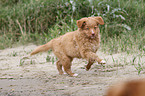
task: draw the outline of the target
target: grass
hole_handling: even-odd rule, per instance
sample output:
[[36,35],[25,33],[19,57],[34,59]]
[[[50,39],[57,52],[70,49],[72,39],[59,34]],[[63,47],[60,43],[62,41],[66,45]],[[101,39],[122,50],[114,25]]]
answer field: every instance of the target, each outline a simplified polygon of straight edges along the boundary
[[140,51],[143,52],[145,51],[145,33],[144,28],[145,23],[144,14],[145,16],[144,8],[145,2],[142,0],[135,1],[137,0],[128,1],[124,0],[112,0],[114,1],[99,0],[95,1],[91,0],[64,0],[60,1],[52,0],[11,0],[11,2],[8,0],[0,0],[0,9],[1,7],[0,14],[0,50],[8,47],[13,47],[14,44],[24,44],[32,42],[36,44],[43,44],[47,42],[53,38],[55,38],[67,32],[77,30],[76,21],[77,20],[83,17],[94,16],[98,16],[98,15],[102,16],[106,25],[100,26],[102,39],[101,46],[101,51],[106,53],[111,54],[122,52],[132,53]]
[[[104,60],[109,63],[105,64],[105,71],[103,72],[107,72],[116,71],[117,75],[119,73],[117,72],[121,70],[118,70],[123,68],[123,70],[129,69],[128,70],[128,72],[132,70],[134,70],[135,73],[136,71],[138,75],[144,74],[144,70],[145,68],[144,63],[145,65],[145,58],[144,60],[145,56],[144,53],[138,52],[138,54],[132,53],[134,54],[125,54],[127,53],[115,54],[109,56],[111,57],[110,60],[112,61],[108,61],[109,59],[109,58]],[[99,66],[98,64],[97,66]]]
[[0,13],[0,22],[0,36],[0,50],[9,47],[13,47],[14,44],[24,44],[32,42],[36,44],[43,44],[47,42],[53,38],[55,38],[67,32],[72,31],[77,29],[76,22],[80,18],[88,16],[98,16],[98,15],[102,16],[105,22],[105,25],[101,26],[100,25],[102,39],[101,46],[101,50],[106,53],[111,54],[122,52],[130,53],[139,51],[144,52],[145,48],[145,38],[144,25],[145,20],[143,16],[145,15],[144,11],[144,7],[145,3],[143,0],[135,0],[131,1],[121,0],[115,0],[111,1],[101,0],[94,1],[72,0],[73,1],[67,0],[60,1],[50,0],[13,0],[10,2],[7,0],[1,0],[0,7],[1,8]]
[[57,60],[57,59],[58,58],[47,55],[46,60],[46,62],[52,62],[53,65]]
[[[107,52],[110,54],[114,53],[125,52],[130,53],[134,53],[139,51],[144,52],[145,41],[144,28],[142,28],[140,29],[131,31],[127,31],[123,34],[122,34],[119,36],[114,36],[114,38],[108,37],[110,38],[105,39],[107,38],[102,38],[103,43],[101,43],[102,45],[102,51]],[[104,37],[103,35],[102,33],[102,37]]]
[[18,55],[18,53],[14,51],[13,50],[12,56],[14,57]]
[[143,69],[140,63],[139,62],[137,66],[134,66],[136,69],[138,73],[138,76],[141,72],[142,70],[143,72]]
[[23,59],[20,59],[20,63],[19,66],[23,66],[25,62]]
[[143,72],[144,67],[143,66],[145,62],[141,61],[142,59],[145,55],[141,53],[136,55],[135,55],[132,60],[132,65],[134,66],[138,73],[139,76],[141,72],[142,70]]

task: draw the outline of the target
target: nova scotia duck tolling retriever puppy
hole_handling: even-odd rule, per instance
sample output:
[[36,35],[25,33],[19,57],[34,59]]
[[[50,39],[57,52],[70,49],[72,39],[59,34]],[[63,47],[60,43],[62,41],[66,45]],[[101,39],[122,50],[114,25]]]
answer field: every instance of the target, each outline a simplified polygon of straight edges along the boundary
[[109,88],[105,96],[145,96],[145,79],[140,79],[138,80],[133,80],[125,82],[122,82],[113,86]]
[[102,59],[99,58],[99,56],[97,56],[96,52],[98,49],[100,45],[100,34],[99,25],[104,25],[104,21],[103,21],[102,17],[98,16],[97,17],[93,17],[83,18],[79,20],[77,20],[77,24],[78,28],[76,31],[70,32],[67,33],[57,38],[51,40],[47,43],[43,45],[40,46],[33,51],[32,51],[31,55],[33,55],[37,53],[47,51],[51,49],[58,59],[57,63],[56,61],[58,71],[60,75],[64,73],[62,69],[63,66],[64,70],[68,75],[73,76],[77,76],[78,74],[73,73],[71,70],[71,63],[74,57],[75,58],[82,58],[87,60],[88,62],[87,67],[86,65],[86,70],[89,70],[94,62],[98,62],[100,64],[105,64],[106,62]]

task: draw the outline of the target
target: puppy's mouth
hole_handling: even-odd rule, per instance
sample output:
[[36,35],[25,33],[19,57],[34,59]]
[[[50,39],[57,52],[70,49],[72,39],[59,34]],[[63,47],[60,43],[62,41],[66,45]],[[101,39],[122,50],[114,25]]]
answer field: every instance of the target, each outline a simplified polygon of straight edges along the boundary
[[96,38],[96,35],[91,35],[90,38],[92,39]]
[[96,37],[94,36],[89,37],[92,39],[93,39]]
[[86,34],[87,37],[91,39],[95,39],[96,38],[96,34],[92,35]]

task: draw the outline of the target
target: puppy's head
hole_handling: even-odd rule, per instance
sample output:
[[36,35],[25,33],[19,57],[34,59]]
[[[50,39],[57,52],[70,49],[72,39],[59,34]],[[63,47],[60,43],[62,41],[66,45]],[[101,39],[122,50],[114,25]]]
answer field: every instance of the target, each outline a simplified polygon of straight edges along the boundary
[[96,36],[97,35],[98,35],[100,30],[99,29],[99,25],[104,25],[104,21],[103,21],[102,17],[98,16],[97,17],[93,17],[83,18],[77,21],[77,25],[79,29],[80,28],[89,38],[95,38]]

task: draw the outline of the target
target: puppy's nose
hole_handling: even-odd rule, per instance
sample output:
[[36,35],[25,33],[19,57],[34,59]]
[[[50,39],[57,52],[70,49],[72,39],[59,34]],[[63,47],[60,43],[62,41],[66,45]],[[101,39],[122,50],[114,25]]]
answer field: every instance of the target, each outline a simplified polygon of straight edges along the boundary
[[95,36],[95,33],[92,29],[92,36]]
[[92,36],[96,35],[94,34],[96,33],[92,33]]

